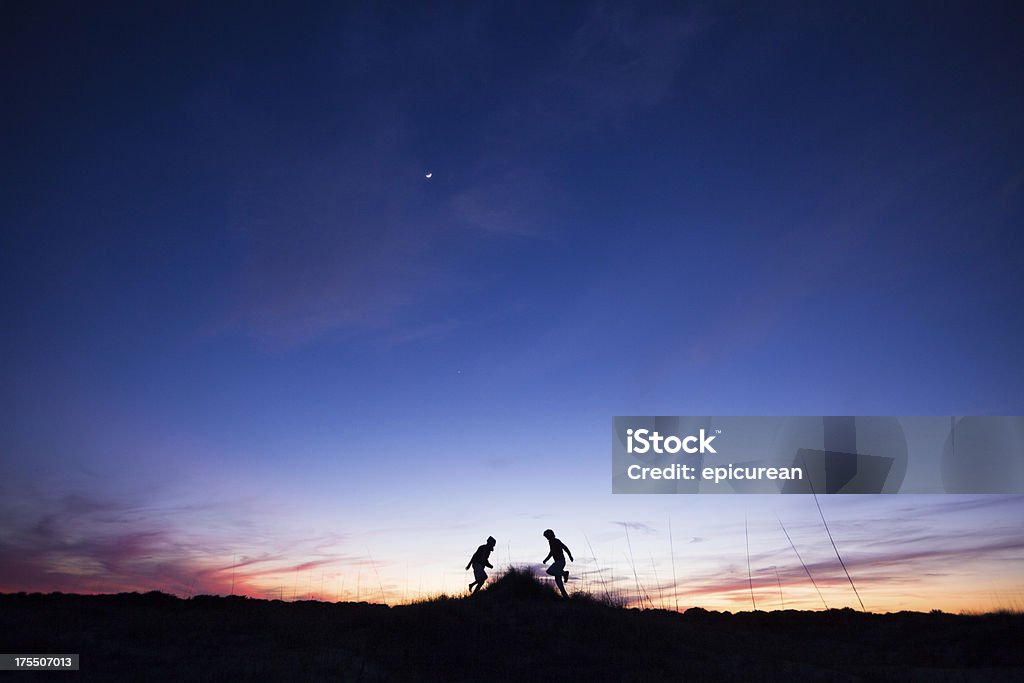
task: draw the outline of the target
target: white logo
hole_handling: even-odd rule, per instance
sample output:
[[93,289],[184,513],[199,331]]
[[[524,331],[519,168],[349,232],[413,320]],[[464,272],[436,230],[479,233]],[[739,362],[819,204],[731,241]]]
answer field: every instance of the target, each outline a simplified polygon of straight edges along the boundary
[[689,454],[702,453],[718,453],[710,443],[717,437],[714,435],[706,436],[704,428],[700,430],[699,435],[691,435],[681,439],[673,435],[664,437],[657,431],[652,432],[647,429],[634,430],[631,428],[626,430],[627,438],[627,453],[645,454],[651,452],[658,454],[675,454],[681,451]]

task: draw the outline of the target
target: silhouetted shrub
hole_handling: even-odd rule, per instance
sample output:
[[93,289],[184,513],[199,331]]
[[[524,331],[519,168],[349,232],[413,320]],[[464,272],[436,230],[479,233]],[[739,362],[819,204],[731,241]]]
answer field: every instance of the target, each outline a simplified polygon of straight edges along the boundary
[[479,596],[485,596],[489,600],[546,601],[556,600],[560,599],[554,588],[553,584],[539,580],[528,566],[511,566],[486,584]]

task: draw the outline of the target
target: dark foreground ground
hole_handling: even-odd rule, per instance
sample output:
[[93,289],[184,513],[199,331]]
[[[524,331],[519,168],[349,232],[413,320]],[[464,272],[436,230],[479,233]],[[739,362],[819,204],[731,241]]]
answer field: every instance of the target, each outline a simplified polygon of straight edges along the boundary
[[29,680],[161,681],[165,680],[382,681],[583,681],[780,680],[877,681],[894,680],[993,681],[1024,680],[1024,615],[1003,614],[976,616],[912,613],[877,615],[837,609],[829,612],[718,613],[692,609],[683,614],[620,609],[589,600],[554,601],[546,590],[522,586],[485,592],[470,600],[450,599],[409,606],[390,607],[360,603],[281,602],[235,598],[202,597],[185,600],[159,593],[106,596],[0,594],[0,651],[10,653],[80,653],[81,672],[9,673],[5,677]]

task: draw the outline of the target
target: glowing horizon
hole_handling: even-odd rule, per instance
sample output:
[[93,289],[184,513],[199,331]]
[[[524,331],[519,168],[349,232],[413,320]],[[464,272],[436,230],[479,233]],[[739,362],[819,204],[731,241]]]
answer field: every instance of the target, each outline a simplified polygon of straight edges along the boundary
[[[498,536],[492,578],[509,566],[528,566],[544,579],[539,560],[546,548],[540,533],[554,518],[521,511],[504,524],[473,526],[455,523],[451,532],[426,525],[413,529],[387,528],[400,519],[382,520],[381,528],[366,532],[314,534],[312,523],[306,538],[282,534],[282,542],[264,545],[251,535],[226,536],[213,532],[138,528],[112,536],[128,519],[146,517],[142,508],[115,509],[82,499],[63,501],[73,515],[52,514],[44,518],[51,532],[92,539],[92,545],[66,542],[55,547],[17,549],[19,559],[0,562],[0,592],[32,591],[102,593],[158,590],[178,595],[217,594],[291,600],[361,601],[400,604],[441,594],[464,594],[470,573],[461,569],[486,532]],[[589,521],[582,508],[562,515],[556,530],[575,552],[570,590],[617,596],[631,606],[739,611],[752,609],[747,572],[743,518],[749,518],[751,575],[757,609],[811,609],[861,607],[835,555],[809,496],[678,496],[669,501],[629,495],[604,507],[634,519]],[[829,496],[821,501],[843,558],[867,609],[878,613],[905,610],[963,612],[1021,609],[1022,584],[1016,568],[1024,557],[1024,545],[1015,522],[1024,506],[1021,496],[902,495],[894,496]],[[806,571],[779,526],[779,515],[806,565]],[[231,513],[202,511],[223,524]],[[22,582],[13,581],[21,562]],[[672,543],[667,534],[671,515]]]

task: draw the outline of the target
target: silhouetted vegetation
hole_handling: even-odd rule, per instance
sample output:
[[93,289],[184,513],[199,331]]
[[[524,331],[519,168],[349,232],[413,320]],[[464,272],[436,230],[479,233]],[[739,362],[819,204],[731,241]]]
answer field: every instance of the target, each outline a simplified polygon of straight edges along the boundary
[[481,599],[503,601],[556,601],[561,599],[550,582],[541,582],[536,579],[529,568],[512,566],[505,570],[488,585],[479,597]]
[[[551,671],[566,681],[791,680],[1020,680],[1024,674],[1024,651],[1019,646],[1021,614],[957,615],[938,612],[877,615],[848,610],[723,613],[694,608],[682,614],[660,610],[622,609],[582,594],[562,601],[549,581],[537,581],[527,569],[513,567],[472,597],[439,599],[396,607],[363,603],[280,602],[234,597],[198,596],[187,601],[161,593],[98,596],[22,594],[0,595],[0,631],[6,652],[81,654],[80,680],[149,680],[531,681],[546,678]],[[32,674],[32,680],[66,680],[69,673]]]

